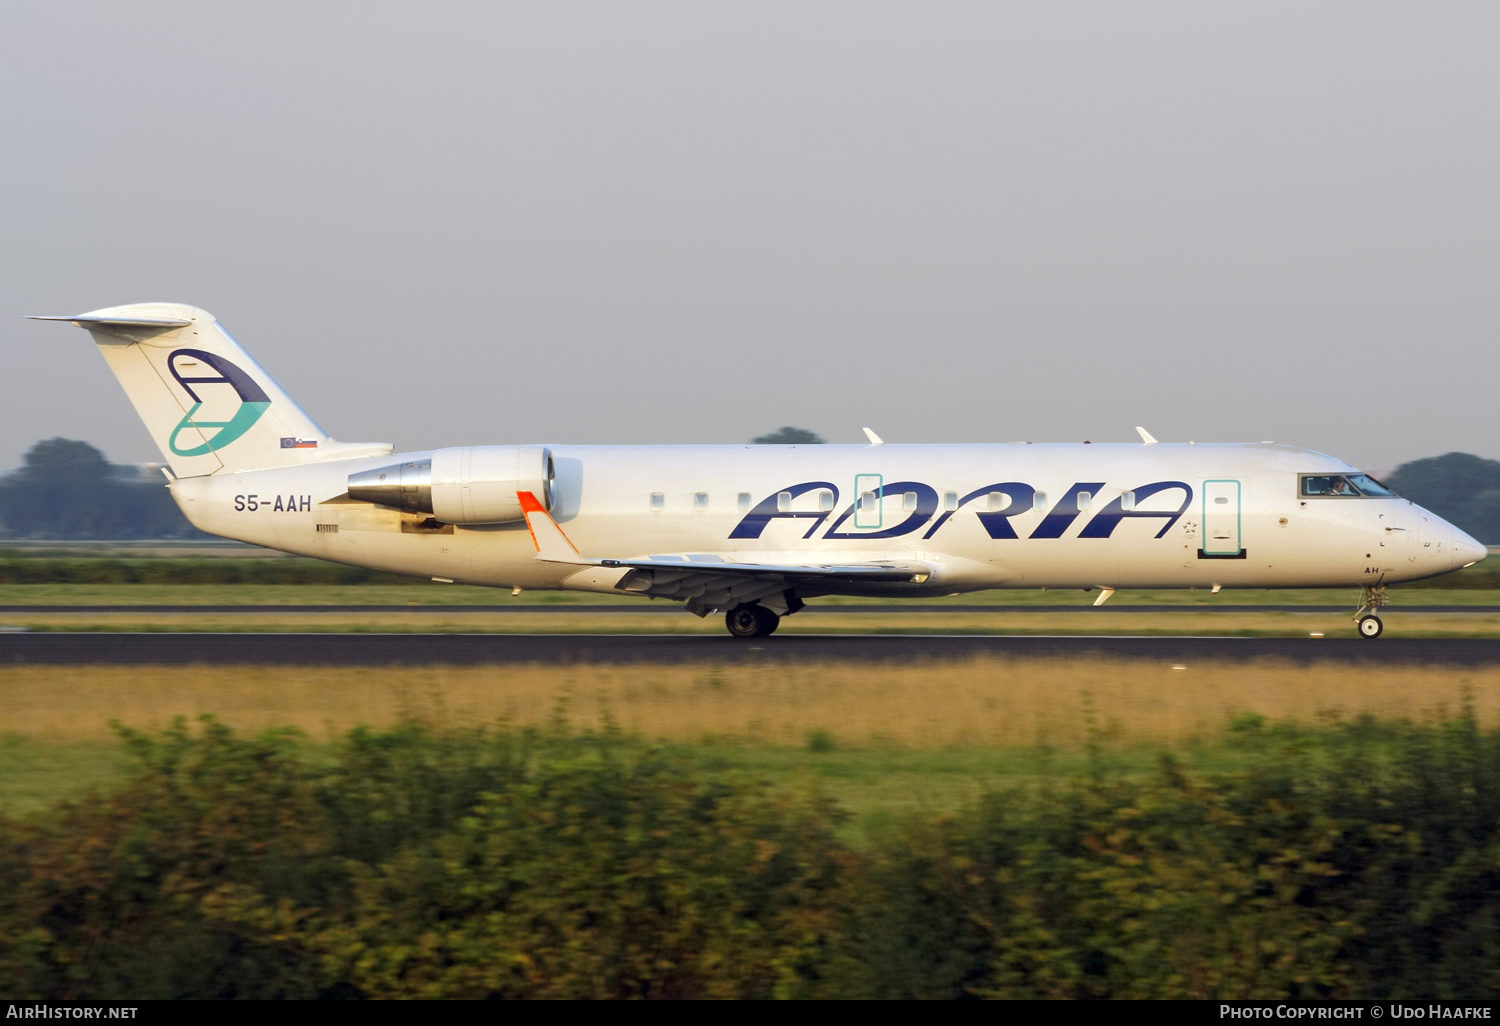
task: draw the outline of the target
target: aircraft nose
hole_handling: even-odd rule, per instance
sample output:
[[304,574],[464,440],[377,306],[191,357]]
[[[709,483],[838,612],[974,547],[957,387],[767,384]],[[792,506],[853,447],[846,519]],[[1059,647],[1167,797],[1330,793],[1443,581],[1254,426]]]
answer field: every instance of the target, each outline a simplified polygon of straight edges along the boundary
[[1488,549],[1479,542],[1458,528],[1454,527],[1452,544],[1454,561],[1458,567],[1466,566],[1484,559],[1488,556]]

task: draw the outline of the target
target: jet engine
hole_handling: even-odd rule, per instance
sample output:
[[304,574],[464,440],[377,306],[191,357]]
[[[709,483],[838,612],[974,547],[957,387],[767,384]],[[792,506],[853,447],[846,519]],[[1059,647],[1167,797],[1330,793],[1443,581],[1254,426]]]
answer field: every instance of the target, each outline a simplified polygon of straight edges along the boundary
[[433,515],[440,522],[456,524],[495,524],[521,520],[524,516],[517,493],[529,490],[550,511],[553,505],[554,462],[548,449],[540,446],[478,446],[440,449],[424,459],[410,461],[349,475],[348,490],[349,498]]

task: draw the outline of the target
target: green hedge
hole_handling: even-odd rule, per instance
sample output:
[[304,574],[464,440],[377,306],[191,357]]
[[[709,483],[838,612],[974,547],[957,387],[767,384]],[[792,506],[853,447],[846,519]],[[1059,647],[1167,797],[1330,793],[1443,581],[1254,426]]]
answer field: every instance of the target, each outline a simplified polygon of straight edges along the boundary
[[1097,759],[1091,773],[992,796],[957,814],[905,824],[864,850],[843,843],[834,806],[675,759],[618,737],[479,730],[439,735],[417,726],[351,733],[330,760],[285,732],[242,740],[211,720],[155,738],[125,732],[142,769],[126,789],[60,808],[43,822],[0,826],[0,992],[16,999],[199,997],[963,997],[1472,997],[1500,992],[1494,944],[1500,922],[1500,738],[1465,716],[1429,726],[1358,723],[1280,734],[1248,721],[1234,736],[1251,770],[1213,779],[1190,779],[1167,758],[1150,779],[1114,779]]

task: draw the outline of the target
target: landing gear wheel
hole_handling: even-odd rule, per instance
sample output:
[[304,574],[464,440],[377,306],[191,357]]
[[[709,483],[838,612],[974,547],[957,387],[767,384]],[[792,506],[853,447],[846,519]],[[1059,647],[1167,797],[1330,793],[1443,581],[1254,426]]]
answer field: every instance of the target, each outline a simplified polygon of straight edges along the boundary
[[757,604],[738,606],[726,613],[726,625],[731,635],[738,638],[748,638],[768,636],[774,632],[779,625],[780,617],[772,611]]
[[740,606],[730,610],[726,614],[726,626],[731,635],[738,638],[749,638],[759,636],[760,632],[760,620],[755,611],[757,607],[751,606]]
[[1358,620],[1358,631],[1362,637],[1371,639],[1379,637],[1383,631],[1383,624],[1379,617],[1374,615],[1365,615]]

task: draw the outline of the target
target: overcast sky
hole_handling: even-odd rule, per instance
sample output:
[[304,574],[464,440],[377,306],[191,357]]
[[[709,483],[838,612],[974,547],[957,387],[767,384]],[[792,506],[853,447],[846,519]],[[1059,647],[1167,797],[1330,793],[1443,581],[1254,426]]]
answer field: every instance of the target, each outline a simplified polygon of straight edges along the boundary
[[788,423],[852,442],[868,424],[890,441],[1131,440],[1139,423],[1163,440],[1277,440],[1321,449],[1375,470],[1455,449],[1500,458],[1496,411],[1500,292],[1500,5],[1422,3],[735,3],[78,3],[12,1],[0,6],[0,345],[0,467],[44,436],[88,439],[121,463],[160,458],[85,332],[18,319],[139,301],[182,301],[210,309],[335,437],[415,448],[509,442],[738,442]]

